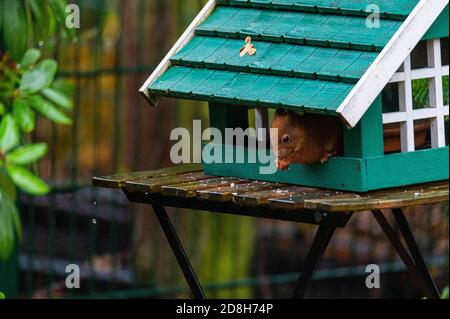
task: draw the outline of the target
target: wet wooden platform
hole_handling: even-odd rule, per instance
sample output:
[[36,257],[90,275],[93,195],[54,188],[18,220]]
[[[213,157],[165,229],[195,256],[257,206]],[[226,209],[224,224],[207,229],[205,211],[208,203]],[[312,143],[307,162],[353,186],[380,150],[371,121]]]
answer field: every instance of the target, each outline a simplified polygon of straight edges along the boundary
[[[93,181],[94,185],[100,187],[122,189],[131,201],[135,202],[155,204],[166,206],[181,207],[220,212],[288,220],[304,219],[306,215],[298,216],[305,212],[338,213],[348,214],[361,211],[400,208],[419,205],[432,204],[448,201],[449,192],[448,181],[417,185],[402,188],[390,189],[360,194],[356,193],[274,183],[254,181],[229,177],[208,176],[203,173],[201,165],[190,164],[176,166],[171,168],[102,177],[95,177]],[[324,218],[316,214],[311,217],[311,222],[316,223]]]

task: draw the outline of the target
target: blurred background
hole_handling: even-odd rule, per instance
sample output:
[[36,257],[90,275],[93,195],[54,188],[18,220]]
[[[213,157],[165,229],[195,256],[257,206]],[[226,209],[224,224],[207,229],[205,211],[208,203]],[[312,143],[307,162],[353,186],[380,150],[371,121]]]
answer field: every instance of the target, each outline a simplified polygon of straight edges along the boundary
[[[169,152],[171,145],[169,135],[172,128],[180,126],[191,127],[193,118],[208,122],[207,103],[163,99],[157,108],[151,108],[138,93],[138,89],[206,2],[202,0],[72,0],[81,8],[81,28],[77,30],[78,41],[72,41],[58,32],[52,41],[42,44],[47,56],[59,61],[58,77],[73,84],[73,126],[59,126],[40,119],[32,139],[49,143],[50,152],[39,164],[40,175],[53,187],[48,195],[37,197],[21,194],[18,203],[23,226],[23,239],[8,262],[0,262],[0,281],[8,281],[7,295],[24,298],[158,298],[189,297],[187,286],[150,207],[130,204],[120,191],[97,189],[91,186],[92,177],[170,166]],[[175,209],[170,209],[169,213],[209,298],[229,297],[246,298],[288,298],[296,282],[299,269],[316,228],[311,226]],[[310,298],[414,298],[422,295],[371,215],[362,213],[354,216],[345,230],[339,229],[330,246],[308,292]],[[448,204],[407,209],[407,214],[427,263],[440,289],[448,284]],[[377,263],[382,270],[381,289],[368,290],[365,286],[365,266],[370,263]],[[66,264],[81,265],[81,289],[65,288]]]

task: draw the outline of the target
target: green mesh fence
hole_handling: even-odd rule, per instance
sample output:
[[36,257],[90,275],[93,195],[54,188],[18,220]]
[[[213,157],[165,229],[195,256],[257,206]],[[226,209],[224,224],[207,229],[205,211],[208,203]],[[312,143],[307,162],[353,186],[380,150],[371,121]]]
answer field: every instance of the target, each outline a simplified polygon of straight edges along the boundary
[[[75,123],[70,127],[57,127],[41,121],[33,138],[48,141],[52,153],[40,164],[40,174],[54,186],[51,195],[39,198],[20,196],[20,208],[24,229],[24,238],[11,263],[0,265],[0,278],[15,278],[10,284],[10,295],[28,298],[148,298],[189,296],[183,277],[152,213],[151,208],[130,204],[119,191],[96,189],[90,186],[92,176],[148,169],[170,165],[168,154],[170,129],[177,126],[191,127],[193,119],[208,120],[207,107],[204,103],[163,100],[157,108],[150,107],[137,93],[140,86],[206,1],[196,0],[74,0],[81,8],[81,27],[78,31],[78,42],[72,43],[61,35],[53,42],[44,44],[49,54],[60,61],[59,76],[72,84],[75,106],[72,116]],[[169,213],[208,296],[213,298],[288,297],[298,275],[298,271],[315,230],[310,226],[171,209]],[[410,283],[403,267],[369,214],[361,214],[344,230],[339,230],[328,251],[314,280],[310,293],[311,297],[364,297],[379,296],[379,292],[369,291],[364,284],[366,264],[378,263],[387,279],[382,291],[383,296],[407,297],[415,291],[407,288]],[[441,285],[446,282],[448,247],[448,206],[424,206],[408,215],[433,273]],[[67,264],[78,264],[81,271],[81,285],[79,289],[67,289],[65,285]]]

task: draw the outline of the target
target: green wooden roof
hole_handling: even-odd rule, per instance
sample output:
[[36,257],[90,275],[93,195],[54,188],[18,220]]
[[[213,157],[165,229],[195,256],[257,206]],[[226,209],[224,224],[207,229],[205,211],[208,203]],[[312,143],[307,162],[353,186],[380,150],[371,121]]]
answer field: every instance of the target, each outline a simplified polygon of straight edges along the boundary
[[[208,18],[195,29],[195,35],[192,40],[171,58],[171,66],[155,81],[149,85],[148,92],[152,95],[242,104],[260,107],[283,107],[299,110],[333,114],[419,1],[417,0],[358,0],[219,0],[217,6]],[[377,4],[381,10],[380,28],[366,28],[366,20],[368,13],[364,11],[369,4]],[[244,38],[250,36],[257,51],[255,55],[240,57],[239,50],[245,45]]]

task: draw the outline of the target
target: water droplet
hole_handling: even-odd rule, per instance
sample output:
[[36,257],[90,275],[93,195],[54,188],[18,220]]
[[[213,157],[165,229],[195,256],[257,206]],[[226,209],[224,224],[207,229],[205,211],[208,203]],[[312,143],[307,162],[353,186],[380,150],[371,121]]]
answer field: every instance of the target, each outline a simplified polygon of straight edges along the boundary
[[97,204],[96,200],[95,202],[94,200],[93,205],[96,206]]
[[97,222],[95,218],[93,218],[92,221],[93,224],[96,224]]

